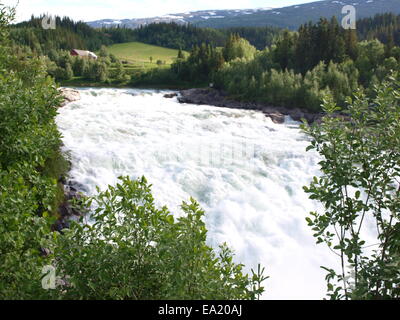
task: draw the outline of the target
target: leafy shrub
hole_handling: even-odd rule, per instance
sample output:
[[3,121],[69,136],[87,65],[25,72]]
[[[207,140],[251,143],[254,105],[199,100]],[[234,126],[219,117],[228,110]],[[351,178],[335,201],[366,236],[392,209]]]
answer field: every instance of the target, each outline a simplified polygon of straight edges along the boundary
[[59,152],[60,138],[54,119],[56,112],[55,106],[60,103],[59,94],[52,80],[47,77],[41,61],[20,56],[16,56],[12,53],[8,42],[6,26],[12,15],[0,5],[0,171],[0,299],[27,299],[40,298],[48,295],[40,288],[41,268],[50,262],[48,257],[40,257],[40,249],[50,247],[50,226],[53,219],[49,217],[49,212],[56,211],[55,202],[57,187],[56,177],[43,174],[48,159],[54,156],[54,152]]
[[206,243],[207,230],[203,221],[204,213],[193,199],[188,203],[182,203],[182,210],[184,215],[176,220],[166,207],[156,208],[149,184],[144,179],[133,181],[128,178],[121,178],[121,183],[94,197],[86,200],[86,208],[92,204],[97,208],[91,217],[92,222],[87,224],[74,224],[70,230],[65,230],[65,235],[59,237],[55,252],[56,266],[66,280],[65,285],[58,288],[59,296],[64,299],[228,299],[255,299],[264,291],[260,284],[265,280],[260,270],[251,277],[242,273],[243,266],[233,263],[233,255],[226,245],[221,246],[218,256]]
[[[325,101],[324,109],[328,114],[320,125],[303,127],[312,139],[309,149],[315,149],[322,157],[321,165],[322,176],[314,179],[310,186],[305,188],[311,199],[320,201],[324,206],[323,212],[312,212],[307,220],[314,233],[318,243],[326,243],[339,257],[343,269],[339,272],[325,268],[328,272],[327,278],[329,296],[333,299],[400,299],[400,216],[400,82],[395,75],[375,88],[375,98],[369,98],[360,90],[354,95],[354,100],[348,99],[344,119],[332,115],[339,110],[331,98]],[[376,226],[377,234],[376,243],[366,243],[363,237],[365,231],[370,232],[369,224]]]

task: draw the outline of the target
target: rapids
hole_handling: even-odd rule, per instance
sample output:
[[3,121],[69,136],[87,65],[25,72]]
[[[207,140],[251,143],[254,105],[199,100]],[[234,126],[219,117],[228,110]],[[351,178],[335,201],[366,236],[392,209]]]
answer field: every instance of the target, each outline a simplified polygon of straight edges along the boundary
[[310,229],[305,222],[306,215],[317,208],[317,204],[308,199],[302,188],[309,183],[313,176],[318,175],[318,154],[304,151],[308,144],[307,137],[299,130],[299,124],[288,118],[284,124],[275,124],[260,112],[183,104],[179,104],[177,99],[164,99],[165,91],[129,89],[86,89],[79,89],[82,99],[60,109],[56,122],[63,136],[64,148],[70,155],[72,163],[70,178],[80,190],[90,195],[95,194],[97,185],[103,190],[110,184],[115,184],[118,176],[127,175],[136,178],[144,175],[153,186],[153,193],[159,205],[167,205],[174,214],[180,215],[179,204],[191,197],[197,199],[206,212],[206,223],[209,231],[208,242],[215,247],[225,241],[235,250],[237,262],[244,263],[247,271],[261,263],[270,277],[265,283],[266,291],[264,299],[322,299],[326,293],[325,271],[319,269],[321,265],[332,267],[336,265],[335,256],[323,245],[316,245]]

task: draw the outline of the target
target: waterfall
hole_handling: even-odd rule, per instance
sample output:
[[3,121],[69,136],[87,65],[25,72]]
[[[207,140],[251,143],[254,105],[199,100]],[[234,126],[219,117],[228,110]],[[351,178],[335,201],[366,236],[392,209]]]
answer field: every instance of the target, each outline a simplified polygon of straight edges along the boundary
[[118,176],[128,175],[135,179],[144,175],[153,186],[152,189],[158,205],[167,205],[173,214],[180,215],[179,205],[193,196],[206,211],[206,224],[209,231],[208,242],[213,248],[224,242],[234,249],[236,262],[245,264],[247,272],[261,262],[270,278],[265,283],[266,291],[264,299],[320,299],[326,296],[325,272],[319,266],[336,267],[336,259],[324,245],[317,246],[305,219],[309,212],[318,209],[318,204],[308,199],[302,188],[310,182],[313,176],[318,175],[318,154],[305,151],[308,141],[296,122],[286,119],[285,124],[275,124],[259,111],[242,110],[182,104],[175,99],[164,98],[165,91],[129,89],[80,89],[81,100],[60,108],[57,123],[63,136],[64,150],[70,154],[72,162],[71,179],[81,191],[91,195],[96,194],[96,185],[103,189],[116,183]]

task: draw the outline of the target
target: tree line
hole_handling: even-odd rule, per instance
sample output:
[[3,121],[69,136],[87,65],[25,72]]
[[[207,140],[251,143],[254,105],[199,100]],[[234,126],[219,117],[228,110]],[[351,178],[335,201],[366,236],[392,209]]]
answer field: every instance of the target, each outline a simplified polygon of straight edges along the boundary
[[231,34],[237,34],[242,37],[247,39],[252,45],[261,50],[272,44],[276,36],[282,33],[280,29],[272,27],[242,27],[221,29],[201,28],[189,24],[183,25],[172,23],[154,23],[148,25],[139,27],[135,32],[138,41],[171,48],[190,51],[195,46],[201,46],[202,43],[216,47],[221,47],[225,45]]
[[67,17],[54,17],[56,24],[56,29],[43,30],[42,23],[43,16],[36,17],[32,16],[30,20],[25,22],[19,23],[12,26],[10,36],[19,45],[28,46],[39,54],[47,54],[51,49],[60,50],[69,50],[75,48],[96,51],[100,49],[102,45],[106,46],[117,43],[121,43],[137,41],[141,42],[174,49],[191,50],[193,46],[205,43],[218,47],[223,46],[231,33],[236,33],[243,37],[248,38],[250,42],[258,48],[263,49],[272,43],[275,36],[281,32],[279,29],[271,27],[219,29],[203,28],[197,27],[189,24],[185,25],[174,23],[154,23],[140,27],[136,29],[130,29],[123,26],[96,29],[92,28],[85,23],[81,21],[76,22]]
[[360,39],[365,40],[378,39],[383,43],[388,44],[391,46],[395,45],[400,46],[400,15],[396,15],[392,13],[386,13],[384,14],[378,14],[373,17],[361,19],[357,21],[357,32]]
[[[106,46],[115,43],[121,43],[135,41],[140,41],[146,43],[165,47],[190,51],[195,45],[199,46],[204,43],[217,47],[223,47],[231,34],[237,34],[241,37],[246,39],[260,51],[274,43],[277,36],[282,35],[283,29],[271,27],[238,27],[221,29],[201,28],[189,24],[165,23],[155,23],[143,26],[136,29],[130,29],[123,26],[95,29],[80,21],[76,22],[67,17],[54,17],[57,26],[56,30],[44,30],[41,25],[43,16],[33,17],[28,21],[16,24],[11,26],[11,37],[17,44],[30,46],[32,50],[46,54],[50,49],[63,50],[69,50],[73,48],[87,49],[93,51],[99,50],[102,45]],[[357,20],[357,35],[359,39],[368,40],[377,38],[383,43],[400,44],[400,15],[397,16],[391,13],[379,14],[374,17]]]
[[190,55],[186,60],[178,59],[172,67],[172,71],[180,78],[185,80],[196,79],[203,83],[214,83],[216,88],[224,90],[233,97],[237,99],[256,101],[278,106],[293,107],[299,107],[315,111],[321,111],[321,106],[324,96],[331,94],[339,105],[344,105],[345,100],[357,87],[364,87],[369,92],[377,83],[381,82],[390,71],[399,69],[400,53],[400,48],[389,43],[385,44],[376,39],[359,41],[355,31],[342,29],[335,17],[330,20],[322,19],[316,24],[308,23],[301,26],[297,32],[284,31],[273,45],[263,50],[259,51],[246,40],[235,34],[230,37],[223,49],[215,48],[205,44],[192,50]]
[[75,77],[94,82],[105,83],[109,83],[114,82],[115,84],[122,83],[126,83],[130,81],[130,76],[125,69],[123,63],[114,55],[109,53],[106,47],[102,46],[98,54],[98,60],[90,59],[77,56],[71,56],[69,51],[51,49],[47,56],[42,56],[40,57],[44,64],[49,75],[51,75],[56,81],[67,81],[71,80]]
[[92,28],[85,23],[81,21],[76,22],[67,17],[54,17],[56,24],[56,29],[43,29],[42,22],[43,16],[36,17],[32,16],[30,20],[10,26],[10,37],[17,45],[26,46],[39,55],[47,55],[50,50],[62,50],[81,49],[95,51],[99,50],[102,45],[109,45],[113,43],[113,39],[110,39],[107,35]]

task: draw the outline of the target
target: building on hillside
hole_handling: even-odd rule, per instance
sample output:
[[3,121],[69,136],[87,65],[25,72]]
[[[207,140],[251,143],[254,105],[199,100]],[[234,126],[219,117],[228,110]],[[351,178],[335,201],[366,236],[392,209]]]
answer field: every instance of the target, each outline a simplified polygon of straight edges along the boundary
[[97,55],[90,51],[84,50],[72,49],[70,53],[73,56],[77,56],[92,59],[96,60],[98,59]]

